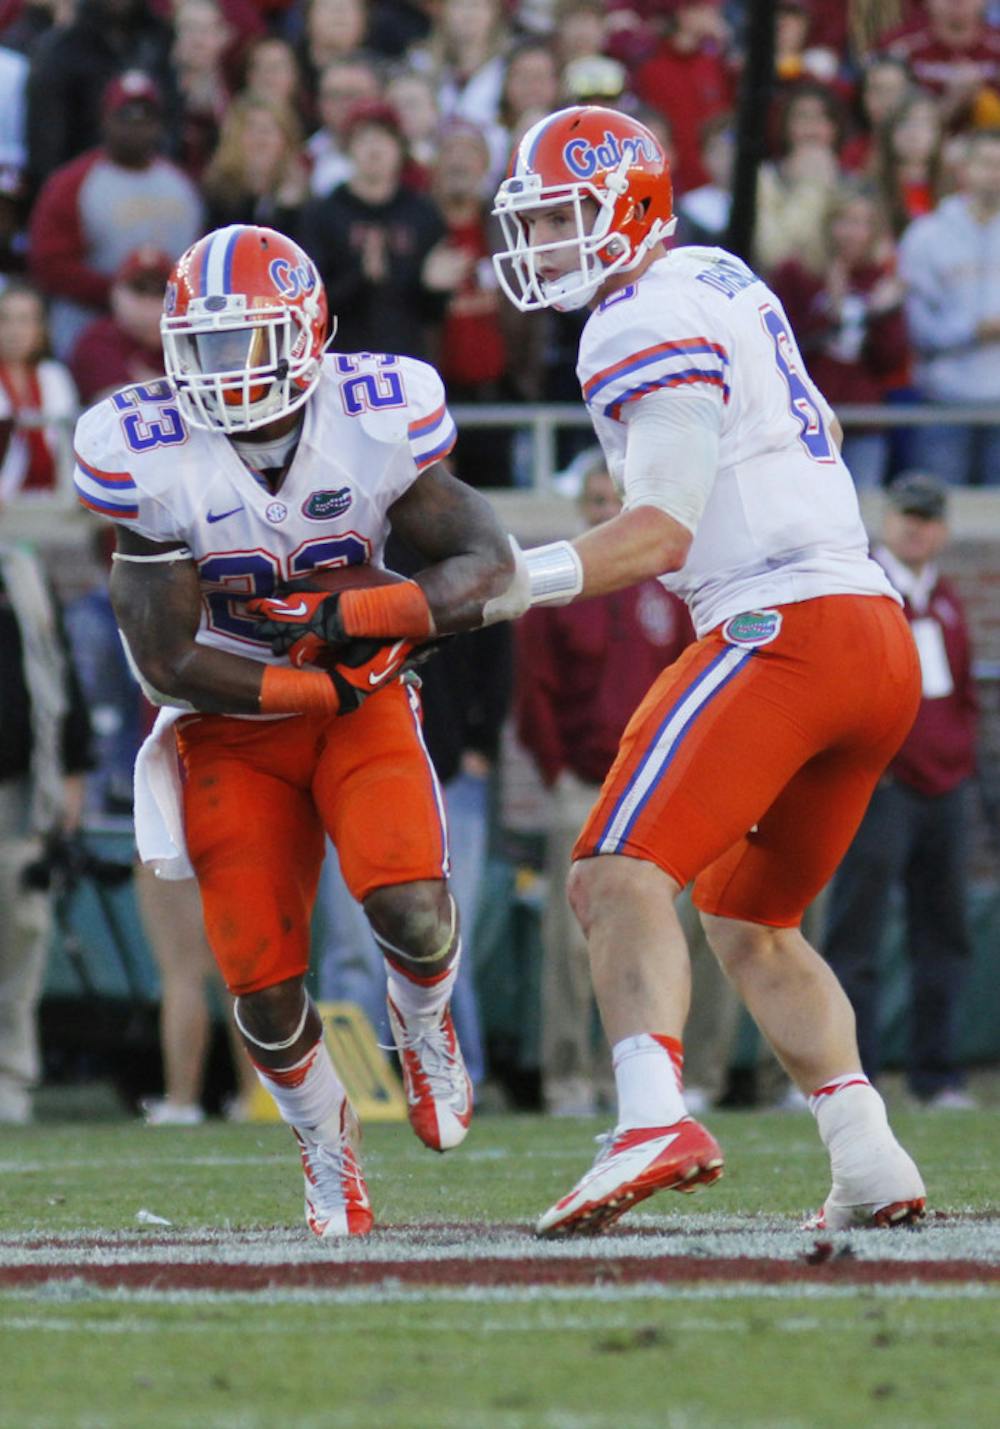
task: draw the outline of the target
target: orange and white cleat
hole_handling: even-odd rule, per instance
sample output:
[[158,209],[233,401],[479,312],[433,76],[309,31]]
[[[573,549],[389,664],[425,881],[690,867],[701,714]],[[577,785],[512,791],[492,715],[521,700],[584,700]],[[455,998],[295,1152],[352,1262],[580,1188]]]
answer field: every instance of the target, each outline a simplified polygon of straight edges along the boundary
[[431,1149],[441,1152],[457,1147],[465,1138],[473,1112],[473,1090],[464,1062],[449,1008],[431,1018],[404,1017],[390,997],[387,1002],[391,1028],[400,1060],[411,1125],[422,1142]]
[[321,1142],[312,1138],[307,1131],[291,1127],[298,1142],[305,1179],[305,1217],[308,1227],[319,1238],[329,1238],[368,1234],[374,1223],[367,1189],[355,1148],[360,1135],[357,1120],[346,1097],[341,1108],[341,1132],[335,1143]]
[[669,1189],[690,1192],[719,1179],[723,1171],[723,1155],[717,1142],[700,1123],[688,1117],[670,1126],[654,1128],[632,1128],[609,1134],[594,1164],[571,1191],[542,1215],[536,1226],[537,1235],[550,1238],[580,1234],[595,1234],[605,1231],[630,1209],[657,1191]]

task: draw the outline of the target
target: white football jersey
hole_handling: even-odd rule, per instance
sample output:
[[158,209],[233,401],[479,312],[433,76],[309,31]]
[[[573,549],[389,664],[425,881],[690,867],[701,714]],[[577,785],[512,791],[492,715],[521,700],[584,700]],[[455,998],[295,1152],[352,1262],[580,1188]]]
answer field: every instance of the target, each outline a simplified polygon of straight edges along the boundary
[[246,467],[226,435],[188,426],[180,415],[171,383],[162,380],[123,389],[87,410],[77,423],[75,484],[81,501],[86,507],[157,542],[184,542],[198,566],[204,594],[198,642],[270,663],[283,663],[255,633],[256,622],[242,608],[247,598],[269,595],[276,585],[317,568],[380,562],[389,529],[387,511],[425,469],[451,451],[457,437],[440,378],[431,366],[410,358],[381,354],[331,354],[324,360],[320,382],[306,405],[299,445],[279,491],[274,494]]
[[628,434],[622,409],[655,390],[697,391],[717,402],[721,418],[718,472],[683,569],[661,580],[688,602],[699,636],[734,614],[841,592],[895,595],[880,566],[870,558],[854,484],[830,434],[831,409],[809,377],[779,300],[742,261],[718,248],[687,247],[673,250],[633,283],[612,294],[590,317],[581,336],[578,369],[582,390],[612,475],[621,482]]

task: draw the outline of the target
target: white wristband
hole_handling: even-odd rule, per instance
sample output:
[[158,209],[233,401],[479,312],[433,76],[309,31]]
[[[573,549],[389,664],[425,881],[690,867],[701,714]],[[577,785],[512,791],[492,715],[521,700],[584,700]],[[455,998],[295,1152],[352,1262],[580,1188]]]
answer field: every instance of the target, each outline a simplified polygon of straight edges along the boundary
[[563,605],[569,603],[583,589],[583,569],[578,553],[571,543],[565,540],[526,550],[525,555],[529,575],[532,605]]

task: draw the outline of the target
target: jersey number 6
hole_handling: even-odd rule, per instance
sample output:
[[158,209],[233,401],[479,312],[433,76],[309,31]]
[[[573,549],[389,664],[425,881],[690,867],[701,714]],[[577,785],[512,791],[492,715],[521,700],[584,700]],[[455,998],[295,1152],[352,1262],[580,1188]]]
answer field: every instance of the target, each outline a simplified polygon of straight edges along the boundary
[[778,369],[788,389],[790,413],[800,426],[799,439],[810,458],[816,461],[829,463],[835,461],[835,454],[820,411],[799,369],[799,359],[796,347],[782,315],[767,303],[760,307],[762,324],[772,339]]

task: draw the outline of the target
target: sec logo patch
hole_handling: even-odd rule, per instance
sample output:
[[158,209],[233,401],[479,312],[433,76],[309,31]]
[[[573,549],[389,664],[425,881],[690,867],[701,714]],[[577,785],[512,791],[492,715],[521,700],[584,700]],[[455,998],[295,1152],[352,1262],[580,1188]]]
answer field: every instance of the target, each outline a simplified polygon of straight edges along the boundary
[[279,524],[287,518],[288,514],[288,508],[283,502],[275,501],[269,504],[265,510],[266,519],[273,524]]

